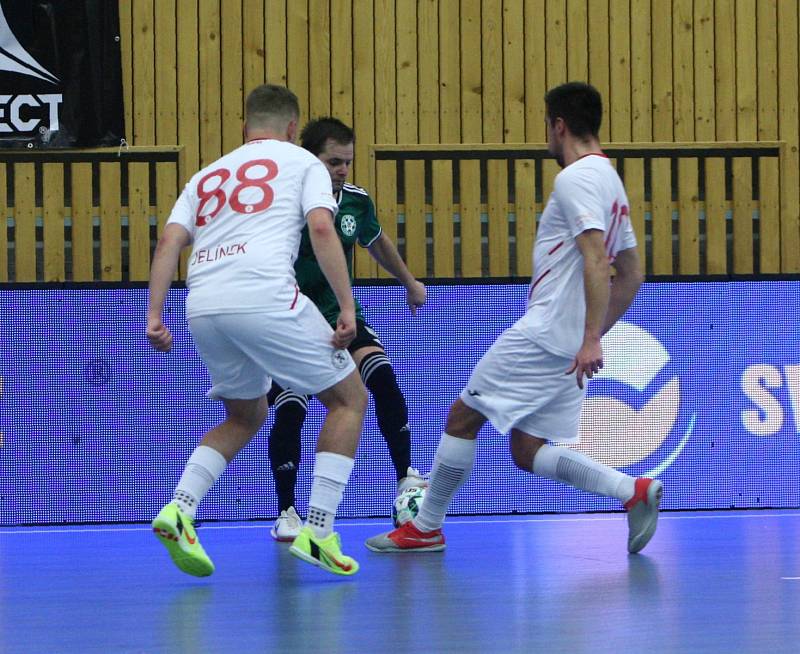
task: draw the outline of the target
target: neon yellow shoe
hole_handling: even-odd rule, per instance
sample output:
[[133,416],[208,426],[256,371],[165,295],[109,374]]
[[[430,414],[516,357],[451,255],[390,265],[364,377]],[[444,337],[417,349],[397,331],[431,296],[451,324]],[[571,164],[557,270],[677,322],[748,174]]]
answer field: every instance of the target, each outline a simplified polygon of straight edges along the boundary
[[339,534],[334,532],[322,539],[316,537],[312,529],[308,527],[303,527],[298,535],[294,540],[289,550],[293,555],[311,564],[335,574],[348,576],[356,573],[359,569],[359,564],[352,558],[342,554]]
[[191,575],[201,577],[210,575],[215,571],[215,566],[205,552],[199,541],[191,520],[175,503],[170,503],[164,506],[152,523],[153,531],[161,542],[167,549],[175,565],[184,572]]

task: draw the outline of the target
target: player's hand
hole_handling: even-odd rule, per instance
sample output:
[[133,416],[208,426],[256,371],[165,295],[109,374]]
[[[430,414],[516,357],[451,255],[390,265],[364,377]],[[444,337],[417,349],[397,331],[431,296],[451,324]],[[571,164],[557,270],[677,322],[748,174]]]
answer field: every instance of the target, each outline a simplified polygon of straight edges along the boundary
[[406,300],[412,315],[416,315],[416,312],[419,307],[423,306],[427,298],[427,291],[425,285],[415,279],[406,289],[407,296]]
[[571,366],[566,372],[567,375],[574,373],[576,374],[576,380],[579,388],[583,389],[584,385],[583,379],[584,374],[588,380],[603,367],[603,358],[602,347],[599,339],[591,341],[584,341]]
[[150,318],[147,323],[146,335],[152,347],[156,350],[162,352],[167,352],[171,350],[173,338],[169,330],[160,319]]
[[355,311],[352,309],[341,311],[338,318],[332,341],[333,346],[338,349],[345,349],[352,341],[356,335],[356,324]]

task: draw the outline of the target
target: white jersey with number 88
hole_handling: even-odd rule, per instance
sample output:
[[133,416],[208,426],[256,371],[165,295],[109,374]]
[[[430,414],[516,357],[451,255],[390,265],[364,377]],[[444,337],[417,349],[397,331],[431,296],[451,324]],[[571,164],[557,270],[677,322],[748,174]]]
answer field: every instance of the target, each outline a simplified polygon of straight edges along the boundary
[[293,266],[307,213],[315,208],[325,208],[335,213],[338,207],[332,193],[330,177],[324,166],[314,155],[291,143],[269,139],[248,142],[195,174],[183,190],[168,220],[184,227],[192,236],[193,248],[189,260],[187,280],[187,317],[225,313],[249,313],[287,310],[294,307],[297,297]]

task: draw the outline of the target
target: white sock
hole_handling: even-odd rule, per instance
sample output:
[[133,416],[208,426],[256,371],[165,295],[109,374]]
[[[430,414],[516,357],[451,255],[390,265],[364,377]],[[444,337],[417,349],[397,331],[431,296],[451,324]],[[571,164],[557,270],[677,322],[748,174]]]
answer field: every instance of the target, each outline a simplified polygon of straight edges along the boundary
[[428,486],[418,514],[411,522],[421,531],[431,531],[441,528],[450,502],[456,493],[467,481],[474,465],[477,443],[477,439],[467,439],[459,438],[443,433],[436,452]]
[[601,495],[616,498],[623,502],[631,498],[634,492],[635,479],[609,466],[597,462],[583,454],[566,447],[542,445],[534,457],[532,467],[535,474],[568,484],[579,489]]
[[203,499],[211,487],[221,475],[227,466],[227,462],[224,456],[216,450],[210,447],[201,445],[196,448],[187,462],[181,477],[174,491],[173,500],[189,518],[194,520],[199,502]]
[[317,452],[315,459],[312,487],[309,502],[309,512],[305,525],[311,528],[318,538],[323,538],[332,533],[335,515],[342,500],[344,491],[354,465],[354,459],[346,456],[329,452]]

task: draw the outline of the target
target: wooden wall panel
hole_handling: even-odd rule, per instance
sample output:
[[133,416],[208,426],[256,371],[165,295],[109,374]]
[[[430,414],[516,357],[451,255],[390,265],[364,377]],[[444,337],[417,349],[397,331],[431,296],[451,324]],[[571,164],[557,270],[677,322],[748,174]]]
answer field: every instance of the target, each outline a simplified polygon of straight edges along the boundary
[[0,216],[2,216],[2,221],[0,221],[0,283],[9,281],[9,248],[7,222],[7,217],[9,214],[7,191],[7,176],[8,166],[0,163]]
[[606,102],[609,110],[607,115],[610,129],[610,141],[629,142],[631,138],[631,83],[630,12],[629,0],[611,0],[609,10],[609,57],[610,61],[609,92]]
[[264,26],[265,20],[265,3],[260,2],[244,1],[242,8],[242,78],[243,92],[245,96],[251,89],[266,82],[266,39],[272,40],[273,34],[271,33],[267,36]]
[[64,190],[63,179],[64,165],[59,163],[44,163],[42,167],[42,213],[49,218],[43,222],[43,278],[45,282],[58,282],[65,281],[65,253]]
[[778,16],[778,110],[779,138],[786,143],[781,161],[781,272],[800,272],[800,127],[798,115],[798,95],[800,91],[798,64],[798,4],[791,2],[779,2],[777,10]]
[[242,5],[238,2],[220,2],[220,85],[219,89],[221,104],[220,128],[221,134],[221,154],[227,153],[242,144],[242,125],[244,113],[243,70],[244,53],[243,48],[243,24]]
[[[371,3],[362,2],[357,4],[353,17],[353,41],[361,44],[354,54],[354,89],[357,94],[373,98],[375,92],[374,63],[374,17]],[[358,135],[355,145],[355,163],[352,176],[356,183],[362,186],[368,185],[369,170],[364,166],[368,161],[369,145],[374,142],[375,132],[375,117],[374,104],[358,104],[355,108],[353,127]],[[356,248],[354,273],[359,276],[368,277],[376,276],[377,264],[364,248]]]
[[177,37],[176,44],[177,63],[178,143],[185,148],[184,167],[180,172],[181,185],[185,183],[200,167],[200,121],[199,98],[200,77],[198,49],[198,16],[196,0],[178,0],[177,9]]
[[[525,94],[526,100],[525,115],[526,119],[525,128],[525,142],[545,142],[547,138],[545,119],[545,109],[543,100],[547,87],[545,63],[546,59],[545,42],[545,23],[541,18],[545,11],[545,0],[525,0],[524,5],[525,63]],[[469,142],[466,138],[462,136],[462,141]]]
[[[175,47],[154,47],[154,56],[155,112],[156,118],[154,127],[155,143],[168,144],[176,144],[178,139],[177,120],[177,53]],[[154,42],[160,45],[175,40],[177,31],[176,16],[176,0],[158,0],[154,6]]]
[[693,0],[673,0],[673,22],[672,26],[673,34],[673,102],[674,140],[679,141],[695,141],[694,68],[693,9]]
[[37,258],[35,192],[35,166],[31,163],[25,163],[14,166],[14,216],[15,260],[15,281],[22,282],[32,282],[37,281]]
[[[301,116],[306,117],[310,116],[310,100],[309,41],[312,37],[309,28],[308,0],[288,0],[285,7],[286,23],[286,49],[285,53],[286,69],[286,76],[285,83],[294,91],[298,98]],[[280,26],[276,24],[275,29],[279,30]],[[269,28],[267,34],[272,34]]]
[[726,222],[728,207],[725,196],[725,161],[720,158],[706,160],[705,190],[706,194],[705,210],[706,256],[705,266],[706,274],[724,274],[728,269]]
[[669,2],[662,0],[653,0],[651,9],[652,31],[652,116],[653,132],[652,137],[654,141],[672,141],[674,137],[673,91],[672,10]]
[[[457,143],[461,141],[461,89],[460,30],[455,28],[459,23],[459,6],[457,2],[439,3],[439,78],[438,82],[440,137],[442,143]],[[525,91],[523,86],[522,94],[523,102],[523,131],[525,126],[524,103]],[[524,41],[517,47],[524,47]],[[520,140],[524,140],[524,133]]]
[[[308,23],[309,45],[308,57],[309,77],[309,112],[307,117],[311,119],[331,114],[331,89],[332,85],[331,74],[331,20],[329,8],[329,0],[309,0],[308,11],[309,25]],[[340,34],[335,36],[340,39]]]
[[[607,103],[610,96],[610,76],[611,68],[609,56],[610,51],[609,32],[609,11],[608,0],[598,0],[594,2],[587,2],[589,33],[589,82],[596,87],[606,101],[606,112],[600,132],[600,139],[607,143],[610,139],[610,133],[609,116]],[[552,79],[548,75],[547,84],[548,88],[554,85],[569,80],[563,79]],[[550,43],[550,35],[548,34],[545,39]],[[553,56],[559,56],[554,51]]]
[[503,3],[503,86],[502,90],[504,114],[503,118],[504,124],[502,141],[516,143],[525,141],[525,104],[524,31],[523,8],[521,3]]
[[78,163],[71,166],[71,213],[72,235],[71,257],[72,281],[81,282],[86,282],[94,279],[94,254],[92,176],[92,163]]
[[153,118],[155,114],[155,68],[153,64],[155,53],[154,18],[154,0],[136,0],[132,16],[131,35],[134,45],[132,52],[132,84],[137,91],[133,98],[132,115],[133,123],[127,130],[133,137],[131,142],[140,145],[154,145],[156,136],[156,124]]
[[482,0],[481,22],[482,68],[482,83],[481,87],[482,105],[482,142],[503,142],[503,90],[504,80],[503,76],[502,17],[502,5],[501,0]]
[[420,89],[428,89],[429,93],[424,96],[420,96],[418,100],[419,108],[418,114],[419,120],[419,142],[426,143],[437,143],[440,139],[439,112],[440,114],[438,89],[439,79],[439,32],[438,9],[436,0],[419,0],[417,11],[417,49],[418,69],[417,84]]
[[[395,4],[393,0],[375,0],[373,25],[374,41],[374,79],[378,81],[374,86],[374,118],[375,141],[383,143],[397,143],[396,64],[395,31]],[[378,218],[387,237],[396,243],[397,231],[396,217],[393,212],[397,197],[397,179],[394,167],[390,162],[376,164],[374,168],[374,184],[368,189],[374,196]],[[378,267],[378,276],[389,277],[389,273]],[[361,136],[357,134],[357,142],[361,140]]]
[[737,48],[736,35],[735,7],[733,0],[728,0],[714,3],[715,66],[716,141],[736,140],[736,76],[735,53]]
[[[331,113],[347,124],[352,126],[354,111],[353,100],[354,96],[353,33],[353,9],[351,0],[332,0],[330,9],[331,17],[330,61],[331,77]],[[365,140],[363,133],[359,129],[359,140]],[[369,33],[374,34],[374,25]],[[359,87],[359,94],[363,92],[363,88]],[[355,17],[361,16],[360,10]]]
[[200,167],[207,166],[222,155],[222,127],[221,123],[222,111],[221,66],[221,32],[220,0],[199,0],[198,42],[199,60],[199,73]]
[[715,124],[714,111],[715,104],[714,81],[714,0],[695,0],[694,7],[693,28],[694,54],[694,103],[695,139],[702,141],[711,141],[715,140],[714,128]]
[[567,75],[570,80],[589,80],[589,40],[588,13],[586,9],[586,0],[567,0],[567,16],[566,20],[567,32],[567,41],[569,45],[566,51],[567,67]]
[[481,42],[481,23],[480,4],[470,0],[461,0],[460,27],[461,90],[461,142],[481,142],[483,133],[482,126],[482,49],[475,46]]
[[[264,9],[264,24],[266,65],[266,82],[276,84],[287,84],[288,76],[288,69],[287,60],[290,52],[287,25],[287,13],[286,0],[265,0]],[[293,56],[302,56],[294,46],[291,50]]]
[[[299,97],[304,118],[331,112],[354,126],[357,136],[353,182],[371,187],[386,234],[396,239],[397,180],[392,166],[368,158],[373,143],[542,143],[546,138],[543,95],[549,87],[571,79],[587,79],[603,93],[606,112],[601,132],[602,142],[784,141],[780,161],[765,157],[754,168],[744,159],[732,165],[737,195],[725,197],[725,164],[721,159],[707,160],[696,196],[675,198],[654,186],[655,198],[643,196],[645,163],[629,161],[632,204],[641,207],[638,231],[666,236],[668,212],[677,211],[676,269],[706,272],[800,272],[800,119],[798,115],[800,15],[793,0],[241,0],[119,0],[126,139],[133,146],[183,146],[179,182],[239,143],[244,98],[254,85],[267,81],[288,85]],[[119,212],[128,210],[120,188],[121,168],[106,161],[94,189],[104,199],[99,205],[75,179],[87,180],[86,164],[73,164],[72,209],[48,191],[44,220],[71,220],[79,239],[62,264],[42,250],[44,233],[52,246],[57,227],[46,223],[39,232],[31,221],[42,220],[39,198],[9,198],[8,215],[15,220],[14,243],[1,243],[0,279],[11,270],[16,281],[45,275],[86,278],[95,274],[94,250],[87,250],[92,223],[99,221],[102,233],[117,239]],[[499,209],[499,185],[492,190],[492,203],[478,187],[459,194],[441,187],[455,172],[481,182],[473,161],[444,166],[428,167],[427,188],[412,238],[424,243],[431,228],[435,241],[452,232],[455,239],[452,273],[478,275],[488,271],[491,242],[480,244],[482,224],[498,239],[503,224],[491,222]],[[515,177],[540,184],[534,207],[540,211],[558,168],[545,161],[540,181],[535,170],[514,162]],[[121,276],[123,260],[116,260],[119,243],[102,242],[99,251],[103,280]],[[35,188],[37,171],[28,163],[15,166],[13,189]],[[513,231],[519,248],[535,229],[536,214],[521,216]],[[362,277],[380,274],[368,254],[359,251],[356,270]],[[159,193],[153,209],[159,226],[164,224],[168,194]],[[691,186],[692,166],[682,163],[674,184]],[[660,270],[670,268],[665,244],[653,242]],[[426,270],[451,271],[447,257],[424,262]],[[155,187],[170,188],[169,168],[157,168]],[[442,224],[449,199],[461,223]],[[686,211],[702,212],[701,222],[684,221]],[[517,272],[526,266],[521,254],[516,260]],[[18,248],[33,249],[34,256],[22,256]],[[145,198],[150,192],[128,187]]]

